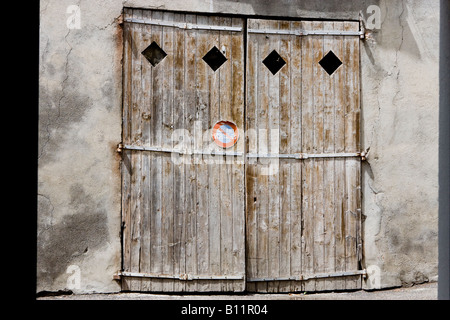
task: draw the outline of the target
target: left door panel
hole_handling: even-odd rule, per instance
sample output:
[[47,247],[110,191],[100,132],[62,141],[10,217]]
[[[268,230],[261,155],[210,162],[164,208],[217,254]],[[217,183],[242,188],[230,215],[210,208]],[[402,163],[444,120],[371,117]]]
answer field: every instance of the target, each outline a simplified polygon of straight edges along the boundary
[[226,149],[228,153],[233,152],[239,156],[229,157],[216,154],[224,151],[211,140],[211,130],[219,120],[233,121],[240,130],[244,128],[244,66],[243,19],[214,17],[148,10],[124,9],[123,95],[122,178],[123,259],[122,290],[159,292],[208,291],[238,292],[245,290],[245,190],[244,183],[243,138],[233,147]]

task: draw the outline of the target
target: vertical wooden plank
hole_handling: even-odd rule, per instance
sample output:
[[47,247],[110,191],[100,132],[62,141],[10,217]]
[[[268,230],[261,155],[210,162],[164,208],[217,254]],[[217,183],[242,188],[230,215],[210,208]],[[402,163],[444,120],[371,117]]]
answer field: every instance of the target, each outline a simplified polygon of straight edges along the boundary
[[[195,64],[197,65],[196,70],[196,121],[194,125],[194,148],[197,150],[203,150],[203,130],[207,130],[209,126],[209,89],[208,76],[212,71],[202,58],[212,47],[211,31],[198,30],[197,35],[197,47]],[[197,270],[198,274],[210,274],[209,261],[208,207],[208,169],[203,160],[202,156],[198,155],[196,168],[197,170],[197,200],[196,204],[197,218],[196,222],[197,236]],[[199,281],[197,288],[200,292],[209,290],[209,281]],[[197,24],[208,25],[209,21],[208,17],[199,15],[197,18]]]
[[[344,40],[345,65],[346,69],[345,89],[347,93],[345,133],[345,146],[346,152],[358,152],[360,136],[359,127],[359,117],[360,113],[359,106],[359,38],[355,37],[349,37]],[[360,208],[358,208],[359,203],[360,181],[360,159],[346,159],[346,184],[348,195],[348,208],[346,214],[347,223],[346,248],[346,266],[347,270],[357,270],[359,266],[357,251],[358,247],[357,240]],[[361,284],[361,277],[349,278],[346,282],[346,289],[359,288]],[[344,30],[353,31],[357,31],[359,28],[358,24],[353,22],[346,22],[344,25]]]
[[[269,125],[269,115],[268,109],[269,103],[269,77],[271,73],[261,62],[267,57],[270,52],[270,36],[262,34],[257,36],[259,43],[258,47],[259,51],[258,56],[258,84],[257,125],[256,125],[258,141],[258,153],[269,153],[268,146],[269,137],[268,133]],[[269,196],[268,198],[269,182],[268,175],[263,173],[263,169],[268,169],[270,163],[262,159],[259,159],[258,174],[258,210],[258,220],[257,224],[258,240],[257,248],[258,256],[258,277],[267,277],[270,275],[269,264],[269,239],[268,235],[269,229]],[[267,292],[267,283],[260,282],[256,284],[258,292]],[[270,27],[268,21],[259,21],[259,26],[261,29]]]
[[[245,198],[244,161],[243,157],[233,158],[232,171],[233,190],[232,197],[233,218],[232,235],[232,270],[233,274],[245,274]],[[244,58],[244,42],[242,33],[232,33],[231,38],[232,86],[232,117],[242,135],[244,126]],[[234,292],[245,290],[245,280],[243,281],[236,281],[232,282]],[[243,27],[243,20],[240,18],[232,18],[231,26],[236,27]],[[244,152],[242,136],[234,149],[240,152]]]
[[[141,162],[142,156],[140,152],[133,152],[131,158],[131,162],[133,170],[131,178],[131,229],[130,268],[133,270],[139,270],[141,247],[140,229],[141,219],[141,208],[142,194],[140,190],[141,184]],[[141,126],[142,88],[141,85],[141,75],[142,55],[140,54],[142,46],[142,30],[144,26],[134,26],[133,39],[137,50],[133,50],[132,73],[132,84],[133,88],[132,95],[132,108],[131,113],[132,129],[131,133],[132,143],[139,145],[141,142],[142,133]],[[129,280],[130,286],[130,290],[135,291],[140,290],[141,283],[141,279],[133,279]],[[138,19],[142,19],[142,10],[133,10],[133,18]]]
[[[151,265],[151,269],[153,273],[163,273],[163,267],[162,262],[166,252],[162,242],[162,214],[161,210],[162,204],[162,161],[161,154],[151,154],[151,177],[152,184],[151,189],[151,215],[151,254],[152,258]],[[152,113],[151,122],[150,139],[152,146],[160,147],[162,142],[163,104],[163,86],[164,74],[162,69],[159,64],[152,68],[153,75],[152,90]],[[152,41],[155,41],[161,48],[163,40],[163,31],[161,26],[152,26]],[[162,280],[158,279],[152,279],[152,291],[163,291]],[[163,18],[162,13],[158,11],[152,11],[152,19],[159,20]]]
[[[258,275],[258,263],[259,259],[258,244],[258,196],[257,173],[258,167],[255,159],[246,159],[246,192],[247,196],[246,209],[246,248],[247,254],[246,265],[247,278],[256,278]],[[248,153],[257,153],[257,137],[256,133],[257,125],[258,85],[258,76],[259,64],[261,60],[259,56],[259,42],[257,37],[253,34],[248,34],[247,47],[247,61],[246,80],[247,84],[246,107],[246,144]],[[256,284],[249,282],[246,289],[251,292],[256,291]],[[249,18],[247,24],[248,28],[256,28],[256,21]]]
[[[280,257],[279,264],[279,277],[289,277],[292,275],[291,264],[292,236],[291,221],[292,217],[291,204],[293,200],[291,197],[291,167],[294,161],[288,160],[280,160],[279,185],[279,248],[279,253]],[[292,113],[291,90],[292,65],[293,59],[291,55],[291,45],[294,37],[287,35],[280,35],[279,55],[286,61],[286,65],[279,71],[279,99],[280,103],[279,114],[280,140],[280,148],[279,152],[282,154],[291,154],[290,141],[292,139],[290,123],[291,116],[296,116]],[[291,281],[279,281],[278,292],[291,292]],[[291,30],[291,23],[288,21],[280,21],[279,26],[280,30]]]
[[[361,114],[360,89],[360,40],[358,37],[354,37],[353,41],[354,49],[352,58],[354,62],[352,74],[353,78],[353,91],[352,93],[354,109],[352,120],[355,127],[355,149],[362,152],[360,127],[361,123],[360,114]],[[355,270],[361,269],[360,263],[362,259],[362,210],[361,177],[361,159],[354,159],[355,173],[355,184],[354,193],[355,199],[353,200],[355,205],[356,243],[356,257]],[[356,286],[361,289],[362,283],[362,277],[358,276],[356,279]],[[359,23],[352,22],[352,30],[360,30]]]
[[[186,267],[185,269],[187,274],[197,274],[197,256],[196,245],[197,241],[196,218],[196,191],[197,187],[196,180],[196,167],[191,156],[185,167],[186,176],[185,179],[185,206],[186,250]],[[197,56],[197,52],[196,48],[197,44],[197,32],[194,28],[193,30],[186,31],[186,57],[185,80],[186,87],[185,94],[185,123],[186,127],[190,132],[192,137],[194,125],[196,118],[196,72],[197,64],[192,62],[202,58]],[[188,281],[186,284],[186,291],[197,291],[197,281]],[[197,23],[196,16],[186,14],[186,23]],[[191,149],[195,146],[191,143]]]
[[[314,162],[310,160],[302,162],[302,261],[302,274],[310,274],[314,273],[314,267],[313,263],[314,253],[314,194],[313,166]],[[304,153],[312,153],[314,141],[314,111],[313,88],[313,64],[315,63],[313,53],[313,36],[304,36],[302,44],[302,149]],[[315,284],[314,280],[309,280],[304,283],[303,291],[315,291]],[[313,22],[305,21],[302,24],[304,30],[311,30]]]
[[[302,147],[302,76],[302,41],[301,37],[291,36],[290,53],[290,89],[291,102],[289,119],[290,125],[290,138],[289,140],[291,153],[302,153]],[[291,229],[290,233],[291,239],[290,251],[291,256],[290,261],[290,272],[292,276],[297,276],[301,275],[302,239],[301,227],[302,223],[302,210],[301,206],[302,194],[302,176],[301,169],[302,165],[300,161],[293,161],[290,166],[291,170],[290,175],[290,199]],[[301,282],[292,282],[291,291],[296,292],[301,290]],[[291,22],[291,30],[297,30],[301,29],[301,22]]]
[[[345,229],[346,227],[344,218],[347,205],[346,201],[345,180],[345,159],[335,159],[335,189],[334,223],[335,253],[335,272],[341,272],[345,271]],[[334,73],[335,101],[334,137],[335,153],[341,153],[345,152],[345,112],[344,114],[345,103],[344,82],[346,69],[344,64]],[[333,51],[343,62],[344,56],[344,52],[343,48],[344,40],[344,36],[334,36],[334,47]],[[338,290],[345,290],[345,278],[337,278],[335,281],[335,288]],[[344,31],[343,22],[334,22],[334,30]]]
[[[324,101],[323,80],[324,73],[323,68],[319,65],[319,61],[323,58],[324,54],[323,49],[323,36],[313,36],[313,54],[314,58],[313,65],[313,87],[314,109],[314,145],[313,149],[315,153],[323,153],[324,149],[324,118],[323,105]],[[323,174],[324,164],[324,159],[313,159],[314,166],[314,215],[314,273],[318,273],[323,272],[324,268],[324,203],[323,192],[324,188],[323,184],[324,172]],[[323,291],[324,289],[322,278],[316,281],[316,291]],[[314,30],[323,30],[323,22],[313,22],[312,26]]]
[[[335,272],[335,254],[334,215],[334,171],[335,159],[324,159],[324,268],[324,272]],[[329,75],[323,69],[324,104],[324,147],[323,149],[324,153],[335,153],[334,138],[334,127],[335,109],[334,105],[335,101],[334,78],[335,74]],[[334,41],[333,36],[324,36],[323,47],[323,54],[327,54],[331,49],[334,53]],[[323,281],[324,290],[333,290],[335,279],[327,279]],[[323,22],[323,30],[334,30],[334,22]]]
[[[211,273],[219,275],[222,274],[221,265],[221,246],[222,248],[220,233],[221,235],[221,213],[220,174],[218,169],[221,164],[217,163],[221,160],[218,156],[212,156],[207,159],[209,160],[208,169],[209,203],[208,207],[209,213],[209,262]],[[220,120],[220,74],[219,69],[215,72],[208,70],[209,94],[209,113],[208,132],[204,141],[211,141],[211,130],[216,122]],[[219,47],[219,32],[217,31],[210,35],[207,50],[210,50],[214,45]],[[213,291],[221,291],[221,281],[211,281],[210,288]],[[218,24],[219,22],[217,17],[211,17],[209,22]],[[213,143],[211,149],[215,150],[219,150],[218,146]],[[204,63],[206,68],[210,68]]]
[[[270,277],[279,277],[280,269],[280,176],[280,163],[279,159],[271,159],[269,162],[273,169],[268,176],[268,188],[266,196],[269,200],[268,209],[268,273]],[[269,153],[277,154],[280,153],[280,142],[279,138],[280,126],[280,71],[274,75],[271,72],[268,76],[268,103],[267,107],[268,119],[268,123],[266,127],[268,131],[268,139],[267,143],[269,148]],[[280,49],[280,35],[270,35],[268,40],[269,44],[269,53],[275,50],[279,53]],[[279,283],[278,281],[272,281],[268,283],[268,292],[277,292]],[[268,25],[269,29],[279,29],[279,21],[268,21]],[[262,68],[266,68],[264,65]]]
[[[173,227],[174,241],[174,274],[185,274],[185,242],[184,223],[183,218],[185,214],[185,208],[184,204],[185,198],[184,193],[185,177],[184,163],[182,162],[174,167],[174,186],[173,190],[174,212],[174,223]],[[174,120],[174,130],[185,130],[185,87],[184,70],[186,65],[185,56],[185,31],[175,27],[174,34],[174,62],[173,66],[174,78],[173,91],[174,89],[174,110],[173,114]],[[185,283],[181,281],[175,281],[174,286],[174,291],[180,292],[185,290]],[[185,22],[184,14],[175,14],[174,19],[180,22]],[[184,135],[183,142],[184,144]]]
[[[131,114],[132,77],[132,45],[133,47],[132,31],[133,25],[129,23],[124,23],[124,49],[123,82],[123,99],[122,122],[122,139],[123,143],[130,143],[131,139],[130,134]],[[124,150],[122,154],[122,166],[121,170],[122,178],[122,261],[124,271],[130,271],[130,236],[131,216],[130,211],[131,185],[131,152]],[[124,18],[131,18],[132,14],[131,10],[124,8]],[[124,279],[122,282],[122,290],[129,290],[128,281]]]
[[[158,68],[163,75],[162,88],[162,106],[161,145],[165,148],[173,148],[172,136],[173,130],[173,59],[174,55],[173,40],[173,27],[163,27],[161,47],[168,55],[154,68]],[[162,195],[161,218],[162,227],[161,234],[162,239],[161,244],[163,252],[162,257],[162,270],[164,274],[173,274],[173,248],[174,244],[173,229],[173,165],[170,154],[161,154],[162,166],[162,186],[161,191]],[[174,281],[170,280],[162,280],[162,291],[169,292],[173,291]],[[170,22],[174,20],[174,14],[169,12],[164,12],[162,17],[164,21]]]
[[[141,224],[141,254],[139,270],[145,273],[150,271],[150,262],[151,258],[150,253],[150,235],[151,227],[150,223],[151,211],[151,169],[150,165],[151,153],[141,153],[142,165],[141,169],[142,173],[141,182],[142,201],[141,206],[142,214],[143,218]],[[142,111],[141,116],[142,138],[141,142],[143,146],[150,145],[150,132],[151,106],[152,70],[152,65],[142,58],[141,74],[141,84],[143,99],[140,107]],[[142,33],[142,44],[145,49],[152,42],[151,37],[151,26],[146,26]],[[141,278],[141,291],[147,291],[151,290],[151,282]],[[144,18],[151,18],[151,11],[144,10],[142,14]]]
[[[221,258],[221,269],[224,275],[228,274],[232,271],[231,261],[232,263],[232,227],[233,223],[232,192],[233,184],[231,168],[228,157],[225,157],[225,163],[220,165],[220,183],[221,205]],[[220,113],[221,119],[233,121],[232,116],[232,62],[230,61],[232,53],[231,38],[231,33],[227,31],[221,31],[219,39],[219,49],[228,59],[216,72],[220,72]],[[231,26],[231,18],[219,17],[220,24],[224,26]],[[226,281],[222,281],[222,290],[229,291],[229,283]]]

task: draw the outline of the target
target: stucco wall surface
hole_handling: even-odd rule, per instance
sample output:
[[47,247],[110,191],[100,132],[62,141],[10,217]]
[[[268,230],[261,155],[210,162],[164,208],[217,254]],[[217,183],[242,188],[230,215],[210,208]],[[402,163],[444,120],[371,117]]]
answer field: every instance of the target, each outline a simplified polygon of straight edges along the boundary
[[[370,149],[368,161],[363,164],[362,188],[363,198],[364,266],[370,273],[363,286],[368,289],[384,288],[436,280],[438,260],[437,239],[438,197],[438,104],[439,0],[359,1],[277,1],[139,0],[135,1],[103,0],[42,0],[40,7],[39,147],[38,161],[37,292],[44,291],[70,290],[76,293],[103,292],[117,292],[121,287],[111,276],[121,268],[120,157],[114,150],[121,137],[122,73],[122,31],[119,20],[123,6],[153,9],[300,18],[351,20],[369,20],[373,13],[366,10],[370,5],[380,8],[380,27],[374,29],[370,39],[361,43],[361,91],[363,149]],[[79,8],[79,26],[74,19],[73,4]]]

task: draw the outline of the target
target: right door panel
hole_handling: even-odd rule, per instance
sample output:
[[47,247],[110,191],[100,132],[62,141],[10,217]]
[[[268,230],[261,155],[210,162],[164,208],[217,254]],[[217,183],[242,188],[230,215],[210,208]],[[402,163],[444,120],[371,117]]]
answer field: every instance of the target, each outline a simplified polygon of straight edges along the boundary
[[[248,19],[246,131],[248,135],[246,176],[247,196],[246,214],[247,290],[258,292],[282,292],[357,289],[361,287],[360,261],[361,257],[361,230],[360,157],[350,155],[360,153],[359,117],[360,113],[359,90],[359,37],[355,35],[338,35],[339,32],[359,32],[359,22],[309,22]],[[301,30],[318,31],[331,31],[334,35],[299,35]]]

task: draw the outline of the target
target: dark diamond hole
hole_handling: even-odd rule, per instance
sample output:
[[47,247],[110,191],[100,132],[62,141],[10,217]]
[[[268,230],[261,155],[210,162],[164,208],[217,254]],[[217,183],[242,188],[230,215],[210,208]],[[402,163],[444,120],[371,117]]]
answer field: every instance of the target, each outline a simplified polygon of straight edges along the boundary
[[271,72],[274,76],[286,63],[285,60],[274,50],[262,61],[264,64]]
[[154,67],[166,57],[167,55],[158,45],[154,40],[142,53],[144,56],[152,65]]
[[227,60],[227,59],[220,51],[215,45],[203,58],[203,59],[211,68],[214,72],[224,64]]
[[330,76],[342,65],[342,61],[330,50],[322,59],[319,63]]

